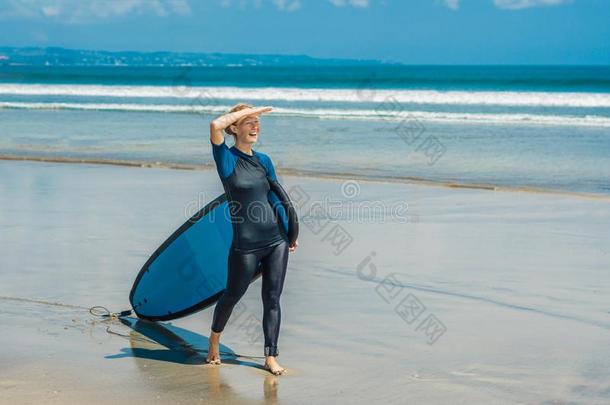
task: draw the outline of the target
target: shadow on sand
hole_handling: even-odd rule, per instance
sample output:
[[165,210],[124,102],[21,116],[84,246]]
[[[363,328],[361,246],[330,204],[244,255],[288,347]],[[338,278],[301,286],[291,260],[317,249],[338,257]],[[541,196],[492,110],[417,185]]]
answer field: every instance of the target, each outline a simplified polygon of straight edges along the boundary
[[[130,357],[142,358],[188,365],[198,365],[207,364],[205,360],[208,352],[208,338],[189,330],[171,325],[129,317],[123,317],[118,320],[131,329],[129,336],[132,347],[121,349],[121,353],[105,357],[111,359]],[[230,348],[222,344],[220,345],[221,359],[223,363],[252,367],[264,370],[263,366],[252,361],[239,360],[248,357],[238,355]],[[144,347],[141,342],[147,340],[158,344],[166,348],[158,348]]]

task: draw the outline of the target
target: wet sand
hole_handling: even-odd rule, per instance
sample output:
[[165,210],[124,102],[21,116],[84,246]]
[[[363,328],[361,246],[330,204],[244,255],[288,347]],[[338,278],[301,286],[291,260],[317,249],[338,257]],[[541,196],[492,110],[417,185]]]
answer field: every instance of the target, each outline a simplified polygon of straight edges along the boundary
[[[434,180],[422,177],[406,176],[383,176],[379,175],[367,176],[360,173],[334,173],[306,170],[299,170],[279,167],[275,170],[281,174],[299,177],[326,179],[369,181],[386,183],[390,182],[395,183],[454,188],[473,189],[506,192],[522,192],[539,193],[596,199],[610,201],[610,196],[606,194],[526,186],[504,186],[488,183],[475,183]],[[157,161],[141,160],[120,160],[104,158],[78,158],[32,155],[6,155],[0,154],[0,161],[22,161],[56,163],[66,163],[89,164],[145,168],[154,168],[184,170],[216,170],[212,164],[166,163]]]
[[[177,403],[372,403],[609,403],[610,395],[610,209],[608,201],[565,195],[452,188],[420,185],[282,175],[280,180],[297,200],[302,225],[298,251],[291,254],[283,296],[279,361],[290,370],[278,378],[262,370],[263,359],[224,355],[222,367],[204,365],[211,309],[168,323],[148,323],[133,318],[106,320],[90,315],[87,308],[100,304],[115,312],[129,307],[128,294],[137,272],[155,248],[196,209],[223,192],[214,170],[189,171],[67,163],[2,161],[0,165],[0,316],[4,331],[0,336],[0,403],[143,403],[155,400]],[[260,282],[252,284],[223,335],[223,352],[262,357],[261,329],[255,327],[262,317]]]

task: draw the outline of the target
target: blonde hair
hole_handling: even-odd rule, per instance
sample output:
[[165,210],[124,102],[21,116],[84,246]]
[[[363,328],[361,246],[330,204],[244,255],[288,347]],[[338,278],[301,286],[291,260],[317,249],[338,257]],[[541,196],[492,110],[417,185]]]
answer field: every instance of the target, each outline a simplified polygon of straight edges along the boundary
[[[232,113],[238,111],[248,108],[253,108],[253,107],[247,104],[243,103],[239,103],[232,107],[228,113]],[[230,129],[230,124],[229,126],[228,126],[224,129],[225,133],[226,133],[235,137],[237,135]],[[242,118],[232,124],[231,125],[238,125],[241,121],[245,119],[247,117],[242,117]]]

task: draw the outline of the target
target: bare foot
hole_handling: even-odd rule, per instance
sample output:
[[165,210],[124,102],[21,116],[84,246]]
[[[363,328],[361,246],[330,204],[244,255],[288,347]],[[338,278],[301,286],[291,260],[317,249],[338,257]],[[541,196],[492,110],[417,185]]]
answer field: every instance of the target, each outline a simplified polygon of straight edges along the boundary
[[277,362],[275,357],[273,356],[267,356],[265,362],[264,369],[270,372],[275,375],[279,375],[283,374],[286,370],[286,369],[280,366]]
[[219,349],[220,333],[211,332],[209,339],[209,344],[208,355],[205,361],[210,364],[221,364]]

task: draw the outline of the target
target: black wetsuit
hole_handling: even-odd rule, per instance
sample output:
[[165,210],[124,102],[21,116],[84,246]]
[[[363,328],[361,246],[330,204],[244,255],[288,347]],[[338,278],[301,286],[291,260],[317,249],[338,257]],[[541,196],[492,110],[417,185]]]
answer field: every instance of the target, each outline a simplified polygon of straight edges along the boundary
[[229,148],[224,142],[219,145],[212,144],[213,155],[219,175],[229,202],[233,229],[233,240],[229,253],[228,264],[227,287],[215,307],[212,325],[213,332],[222,332],[234,307],[246,291],[260,263],[262,263],[263,330],[265,341],[264,352],[266,356],[275,356],[279,354],[277,346],[281,316],[280,301],[288,259],[288,241],[284,227],[271,205],[270,188],[267,176],[277,181],[273,165],[269,157],[262,153],[254,151],[252,157],[234,147]]

